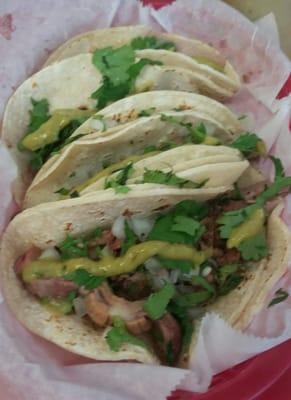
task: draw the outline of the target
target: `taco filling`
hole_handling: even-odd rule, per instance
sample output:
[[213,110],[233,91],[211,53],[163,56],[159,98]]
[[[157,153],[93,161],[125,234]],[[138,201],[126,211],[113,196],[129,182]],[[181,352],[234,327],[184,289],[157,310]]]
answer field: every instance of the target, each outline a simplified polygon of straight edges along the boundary
[[77,237],[69,236],[58,246],[44,250],[33,248],[16,263],[15,270],[26,289],[56,315],[75,314],[92,325],[98,330],[103,329],[109,351],[118,352],[126,342],[145,347],[156,354],[164,364],[174,365],[188,358],[190,343],[195,323],[203,314],[208,306],[237,288],[247,279],[248,272],[257,268],[259,262],[269,257],[269,245],[266,234],[268,219],[274,204],[271,200],[282,191],[290,188],[291,179],[278,172],[275,181],[258,194],[248,195],[237,191],[226,194],[214,200],[202,203],[185,199],[169,211],[144,217],[135,216],[129,210],[118,217],[111,227],[98,228],[88,234]]

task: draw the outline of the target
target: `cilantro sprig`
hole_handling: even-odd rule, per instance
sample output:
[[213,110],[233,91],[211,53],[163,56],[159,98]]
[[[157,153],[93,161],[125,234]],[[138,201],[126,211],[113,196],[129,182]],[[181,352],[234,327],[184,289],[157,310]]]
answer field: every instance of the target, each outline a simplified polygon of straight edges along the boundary
[[108,345],[111,350],[116,352],[119,351],[122,346],[123,345],[127,343],[142,347],[147,348],[147,346],[145,342],[135,336],[132,335],[128,332],[122,319],[115,317],[113,321],[113,327],[107,332],[106,337],[106,341]]
[[114,177],[110,179],[106,179],[104,187],[105,189],[109,188],[113,188],[114,189],[116,193],[126,193],[130,191],[130,189],[126,184],[127,181],[132,174],[134,170],[133,165],[132,163],[129,163],[126,167],[122,168],[118,174]]
[[138,243],[138,238],[134,232],[130,227],[127,220],[125,222],[125,238],[122,242],[121,249],[121,255],[125,254],[132,246]]
[[50,118],[49,109],[49,105],[48,100],[44,98],[44,99],[38,101],[32,98],[31,101],[32,105],[32,109],[29,111],[30,119],[27,131],[27,134],[31,133],[35,131],[45,122]]
[[256,210],[264,206],[266,202],[276,196],[282,189],[287,188],[291,186],[291,177],[283,177],[279,176],[270,186],[257,196],[255,203],[249,206],[233,211],[225,212],[217,221],[218,224],[221,225],[219,229],[221,238],[228,239],[233,229],[240,225],[243,222]]
[[198,125],[194,127],[191,123],[186,123],[184,122],[179,118],[172,116],[167,115],[165,114],[161,114],[161,119],[162,121],[166,121],[173,124],[179,125],[185,128],[186,128],[188,135],[188,139],[190,143],[198,144],[203,142],[205,140],[207,133],[205,125],[202,122]]
[[170,301],[174,296],[176,291],[174,285],[170,283],[166,283],[163,288],[156,292],[151,294],[145,302],[143,307],[148,315],[152,320],[156,320],[162,317],[166,311],[166,309]]
[[231,146],[237,149],[242,152],[245,156],[248,156],[253,153],[259,153],[260,151],[259,146],[258,148],[259,143],[262,143],[262,140],[254,133],[247,132],[241,135],[232,142]]
[[204,186],[206,184],[207,180],[202,181],[201,183],[197,183],[189,180],[187,179],[181,178],[172,172],[171,171],[167,172],[164,172],[160,170],[150,170],[146,168],[144,173],[143,176],[143,183],[150,183],[161,184],[171,186],[176,186],[180,188],[200,188]]
[[160,40],[157,38],[153,36],[149,36],[145,37],[138,37],[134,38],[131,42],[131,46],[134,50],[151,49],[161,49],[165,50],[174,51],[176,50],[176,46],[173,42]]
[[72,258],[88,257],[88,249],[89,241],[100,236],[102,232],[100,228],[97,228],[89,234],[79,237],[75,238],[68,234],[66,238],[58,247],[59,252],[60,250],[61,259],[64,260]]
[[238,248],[241,253],[242,258],[246,261],[258,261],[264,258],[268,255],[268,249],[266,237],[265,233],[264,232],[254,236],[253,236],[241,242]]
[[134,48],[130,45],[124,45],[124,46],[117,48],[108,47],[95,50],[92,57],[92,61],[94,65],[101,73],[103,77],[102,85],[90,96],[97,100],[97,109],[101,109],[111,102],[118,100],[128,95],[133,91],[135,82],[142,69],[147,65],[161,65],[161,62],[143,58],[135,62],[135,53]]
[[88,290],[92,290],[99,286],[104,282],[106,278],[101,276],[97,276],[90,273],[85,269],[83,268],[79,268],[74,271],[65,275],[64,278],[66,280],[71,281],[78,285],[79,287],[83,287]]
[[288,292],[280,288],[275,293],[275,295],[271,302],[269,303],[268,308],[280,303],[286,300],[289,296]]

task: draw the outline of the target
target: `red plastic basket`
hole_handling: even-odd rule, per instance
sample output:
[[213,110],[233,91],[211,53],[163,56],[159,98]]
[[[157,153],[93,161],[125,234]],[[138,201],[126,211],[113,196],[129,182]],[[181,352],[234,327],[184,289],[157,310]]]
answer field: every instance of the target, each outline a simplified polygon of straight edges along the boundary
[[[251,359],[214,377],[210,388],[208,392],[204,394],[197,394],[179,390],[174,392],[167,400],[276,400],[287,400],[291,398],[291,340],[282,344]],[[157,9],[174,2],[176,0],[143,0],[143,5],[150,5]],[[284,97],[291,93],[291,74],[278,95],[278,99]]]

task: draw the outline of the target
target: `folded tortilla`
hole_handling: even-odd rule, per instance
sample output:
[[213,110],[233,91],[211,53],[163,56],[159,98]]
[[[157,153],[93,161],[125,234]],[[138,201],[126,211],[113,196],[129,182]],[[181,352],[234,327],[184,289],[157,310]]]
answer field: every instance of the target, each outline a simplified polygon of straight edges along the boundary
[[[178,159],[182,143],[187,143],[190,128],[203,124],[207,132],[206,138],[228,144],[241,131],[241,127],[236,117],[224,106],[215,101],[199,95],[181,92],[161,91],[152,96],[152,93],[139,94],[115,103],[90,118],[71,135],[78,138],[48,160],[35,177],[25,196],[24,207],[27,208],[42,202],[56,200],[61,197],[56,192],[63,188],[70,189],[81,184],[104,169],[104,165],[118,163],[132,156],[142,156],[146,149],[152,146],[157,147],[175,141],[181,144],[175,149]],[[231,151],[237,158],[239,153],[233,149],[217,146],[213,149],[208,149],[213,156]],[[238,175],[234,179],[230,184],[238,179]],[[143,112],[147,116],[141,116]]]
[[[165,42],[174,44],[176,51],[162,50],[158,48],[150,49],[144,49],[137,51],[140,57],[161,61],[165,65],[180,68],[184,70],[192,71],[193,75],[188,75],[190,80],[196,81],[199,92],[221,100],[232,96],[240,87],[240,79],[231,64],[216,50],[207,44],[195,39],[167,33],[156,32],[145,26],[127,26],[125,27],[118,27],[94,31],[84,33],[72,38],[61,46],[54,52],[50,56],[45,65],[49,65],[53,63],[82,53],[93,52],[97,49],[112,47],[114,48],[129,44],[133,40],[148,38],[157,38],[161,43]],[[173,76],[169,70],[164,76],[166,80]],[[172,82],[174,90],[175,78]],[[151,74],[147,75],[151,80]]]
[[[110,190],[91,194],[79,199],[73,199],[34,207],[16,216],[9,226],[3,238],[0,259],[2,284],[6,301],[18,320],[34,333],[72,352],[101,361],[114,361],[127,360],[155,364],[159,363],[158,358],[145,348],[128,343],[123,345],[119,351],[112,351],[107,345],[104,329],[99,330],[74,315],[58,316],[40,303],[25,290],[15,273],[13,267],[17,259],[32,247],[44,249],[57,245],[65,239],[68,233],[75,236],[90,232],[97,226],[103,228],[111,227],[116,219],[125,213],[142,217],[151,215],[162,209],[167,209],[182,200],[195,198],[202,201],[209,199],[215,195],[213,189],[196,189],[197,196],[193,194],[193,190],[183,189],[150,189],[150,185],[134,186],[128,195],[117,196]],[[262,307],[270,289],[285,272],[290,251],[290,233],[280,217],[281,205],[272,212],[268,220],[267,237],[270,252],[268,258],[264,259],[247,272],[245,280],[234,290],[214,303],[208,310],[217,312],[231,325],[244,329],[253,317]],[[195,356],[195,347],[199,330],[195,330],[190,350],[190,360]]]

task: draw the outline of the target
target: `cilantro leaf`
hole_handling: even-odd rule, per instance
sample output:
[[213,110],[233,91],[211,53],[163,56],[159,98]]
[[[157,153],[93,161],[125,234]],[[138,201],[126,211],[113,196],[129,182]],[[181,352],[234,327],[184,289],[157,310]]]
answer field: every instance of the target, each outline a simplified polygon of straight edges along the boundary
[[214,285],[210,284],[207,280],[207,279],[202,276],[196,275],[197,276],[193,276],[191,280],[193,285],[198,286],[199,286],[207,291],[213,295],[214,295],[216,291]]
[[173,212],[174,213],[178,215],[183,215],[190,216],[198,220],[202,220],[204,218],[208,215],[209,208],[207,203],[201,203],[194,200],[185,200],[180,202],[174,207]]
[[240,225],[241,223],[245,221],[245,219],[249,217],[253,211],[257,208],[255,203],[253,205],[237,210],[226,212],[220,217],[216,220],[219,225],[223,225],[219,228],[221,238],[225,239],[229,238],[230,235],[233,229]]
[[122,243],[121,250],[121,255],[125,254],[129,248],[130,248],[138,242],[138,238],[131,228],[130,227],[127,220],[126,222],[125,220],[125,238]]
[[224,285],[228,278],[233,275],[238,271],[239,266],[236,264],[228,264],[221,266],[217,271],[217,276],[220,286]]
[[80,287],[83,287],[88,290],[93,290],[104,282],[106,278],[101,276],[97,276],[90,273],[85,269],[81,268],[79,268],[74,271],[67,274],[64,277],[65,280],[73,281],[75,283]]
[[238,248],[241,253],[243,259],[247,261],[258,261],[264,258],[268,255],[268,248],[266,238],[264,233],[262,233],[255,236],[250,237],[250,238],[245,240],[239,244]]
[[167,215],[157,218],[153,227],[146,240],[156,240],[165,241],[171,243],[175,243],[186,244],[193,245],[193,237],[187,234],[182,232],[172,231],[172,227],[174,223],[174,219],[175,215],[171,213],[167,214]]
[[180,307],[187,308],[191,308],[204,303],[212,297],[212,293],[208,290],[199,290],[201,291],[196,291],[191,293],[185,294],[180,294],[175,297],[173,301]]
[[61,254],[61,259],[66,260],[66,259],[83,257],[87,257],[88,255],[88,241],[95,238],[100,236],[102,232],[100,228],[98,228],[88,234],[84,237],[73,238],[72,236],[68,235],[64,241],[58,246],[58,248]]
[[275,180],[279,177],[285,177],[284,168],[280,159],[273,156],[272,156],[270,157],[274,165],[275,171]]
[[145,117],[150,116],[155,112],[156,108],[154,107],[150,107],[150,108],[142,110],[139,112],[138,117]]
[[175,51],[176,49],[175,44],[171,42],[167,41],[162,41],[153,36],[149,36],[145,37],[137,37],[132,40],[130,44],[132,48],[136,50],[149,49],[162,49],[166,50]]
[[177,186],[181,188],[183,187],[192,188],[199,188],[205,185],[206,181],[204,181],[200,183],[196,183],[179,177],[175,174],[171,172],[164,172],[160,170],[152,170],[146,169],[143,175],[143,182],[146,183],[151,183],[167,185],[172,186]]
[[84,121],[88,119],[87,117],[85,118],[80,118],[76,120],[72,120],[67,126],[60,130],[58,137],[56,141],[50,144],[48,144],[38,150],[31,152],[30,164],[33,170],[39,170],[43,164],[47,161],[50,156],[59,152],[62,148],[83,136],[84,135],[78,135],[71,137],[73,133]]
[[146,147],[145,147],[143,151],[143,154],[145,154],[159,150],[158,149],[158,147],[154,145],[150,145]]
[[275,292],[275,296],[269,304],[268,307],[270,307],[277,304],[282,302],[286,300],[289,296],[288,292],[287,292],[281,288]]
[[58,190],[53,193],[55,193],[60,194],[64,196],[68,195],[70,193],[70,189],[67,189],[63,187]]
[[289,188],[290,190],[291,184],[291,177],[277,177],[273,183],[263,192],[257,196],[256,203],[258,206],[262,206],[269,200],[279,194],[281,190],[285,188]]
[[204,141],[207,134],[206,128],[204,124],[201,122],[198,126],[194,127],[190,124],[186,124],[191,140],[192,143],[196,143],[197,144],[201,143]]
[[174,295],[175,293],[175,287],[170,283],[166,283],[164,287],[158,291],[150,295],[145,302],[143,307],[144,309],[151,319],[156,320],[162,317],[165,312],[168,305],[168,304]]
[[261,139],[254,133],[246,132],[247,133],[241,135],[236,139],[232,142],[231,146],[241,151],[244,155],[248,155],[251,153],[256,153],[257,151],[257,146],[260,141],[261,143]]
[[198,144],[203,142],[204,141],[207,134],[206,128],[204,124],[202,122],[198,125],[195,127],[190,123],[186,123],[182,121],[182,120],[178,118],[173,116],[169,116],[165,114],[161,114],[161,120],[169,122],[173,124],[177,124],[181,126],[186,128],[188,132],[189,140],[192,143]]
[[39,101],[35,100],[32,97],[31,101],[33,108],[29,112],[30,117],[30,121],[28,127],[27,134],[31,133],[35,131],[45,122],[50,118],[49,109],[49,104],[47,99],[43,99]]
[[168,269],[177,269],[186,274],[190,272],[194,267],[194,265],[191,261],[187,260],[177,260],[169,259],[162,257],[158,257],[159,260],[163,266],[164,267]]
[[106,335],[106,339],[107,343],[111,350],[116,352],[120,350],[121,346],[126,343],[128,343],[146,348],[147,348],[146,344],[140,339],[130,334],[126,329],[124,322],[119,318],[115,318],[113,324],[114,326],[110,329]]
[[224,283],[219,289],[219,295],[222,296],[226,295],[232,291],[239,286],[239,285],[244,279],[244,277],[240,274],[233,274],[228,277]]
[[194,243],[197,243],[206,230],[205,226],[200,223],[200,222],[196,221],[192,218],[185,216],[180,216],[178,215],[174,217],[174,223],[172,227],[172,231],[182,232],[186,233],[191,236],[193,236]]
[[114,177],[111,179],[106,179],[104,187],[105,189],[109,188],[113,188],[114,189],[116,193],[126,193],[131,189],[125,185],[128,179],[132,174],[134,170],[131,162],[126,167],[122,168],[118,174]]
[[58,246],[58,248],[61,254],[61,257],[63,260],[73,258],[83,257],[87,257],[88,255],[88,251],[87,246],[83,238],[74,238],[69,235],[68,235],[64,241]]
[[279,176],[265,191],[258,195],[254,204],[238,210],[226,212],[219,218],[218,217],[217,224],[222,225],[219,229],[221,238],[228,239],[233,229],[238,226],[243,222],[257,209],[262,207],[269,200],[278,194],[283,189],[291,186],[291,177],[283,177]]
[[96,68],[100,71],[103,77],[102,85],[91,95],[92,98],[97,99],[97,108],[100,109],[104,107],[109,103],[125,97],[132,91],[136,79],[139,74],[145,65],[158,64],[162,64],[158,61],[154,61],[146,59],[141,59],[135,62],[135,53],[133,48],[129,45],[125,45],[118,48],[109,47],[95,50],[92,57],[92,62]]

